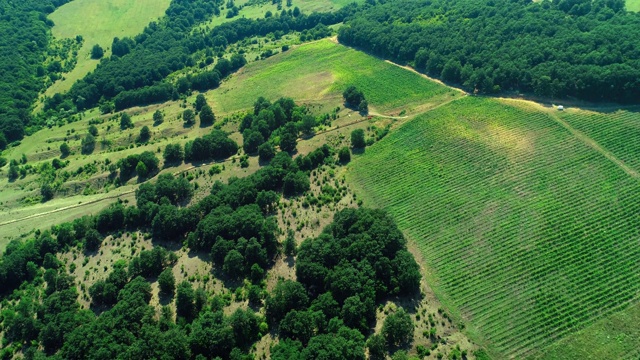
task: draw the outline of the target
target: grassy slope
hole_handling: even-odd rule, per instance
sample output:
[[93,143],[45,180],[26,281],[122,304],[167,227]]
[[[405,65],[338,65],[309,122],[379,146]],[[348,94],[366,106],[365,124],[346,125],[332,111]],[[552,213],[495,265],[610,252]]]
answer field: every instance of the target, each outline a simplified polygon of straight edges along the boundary
[[590,112],[574,109],[570,109],[560,114],[561,118],[573,127],[598,142],[600,146],[611,152],[628,166],[636,171],[640,171],[640,141],[632,141],[640,138],[640,118],[637,111],[624,111],[622,110],[611,113]]
[[338,105],[341,101],[341,93],[350,84],[354,84],[365,93],[370,105],[378,111],[385,112],[405,109],[410,112],[411,108],[428,103],[436,104],[460,94],[438,84],[423,79],[419,76],[353,49],[340,45],[328,40],[322,40],[317,42],[301,46],[265,61],[251,64],[215,91],[208,94],[208,98],[213,102],[215,111],[224,113],[250,107],[258,96],[264,96],[272,99],[284,96],[292,97],[299,101],[333,98]]
[[170,0],[75,0],[59,8],[48,17],[56,24],[51,31],[56,38],[73,38],[77,35],[83,35],[84,43],[78,55],[78,62],[74,70],[64,76],[66,80],[59,80],[47,90],[46,94],[50,96],[58,92],[67,91],[76,80],[81,78],[97,66],[99,60],[91,60],[90,55],[91,48],[97,43],[105,49],[105,56],[109,56],[111,43],[114,37],[134,36],[140,33],[148,23],[162,16],[169,5]]
[[449,104],[415,119],[369,149],[352,164],[348,177],[368,205],[384,207],[396,218],[400,226],[420,247],[432,272],[430,280],[446,304],[471,324],[470,333],[498,357],[531,355],[558,339],[586,326],[632,299],[638,290],[638,274],[632,271],[640,255],[634,239],[640,201],[638,183],[602,156],[574,137],[543,113],[506,106],[495,100],[468,98]]
[[[346,82],[352,80],[368,94],[371,106],[382,110],[415,106],[431,102],[435,104],[456,93],[382,61],[324,39],[316,43],[300,46],[266,60],[252,63],[218,89],[210,91],[206,95],[218,118],[251,107],[257,96],[265,96],[273,100],[281,96],[289,96],[300,102],[306,98],[314,107],[314,111],[325,113],[342,104],[341,91]],[[150,144],[112,153],[98,144],[94,153],[87,156],[79,154],[81,138],[86,134],[89,120],[101,117],[96,110],[87,113],[83,120],[60,127],[42,130],[23,141],[20,146],[11,149],[4,155],[10,159],[19,159],[22,153],[27,155],[30,164],[34,166],[59,156],[59,147],[66,137],[75,154],[68,157],[71,163],[65,170],[72,172],[79,167],[96,161],[101,162],[108,158],[113,162],[130,154],[149,150],[155,152],[171,142],[183,142],[209,132],[210,128],[194,127],[186,130],[178,116],[184,110],[177,102],[127,110],[132,116],[135,129],[120,131],[117,119],[109,120],[113,115],[103,116],[105,122],[97,126],[99,131],[98,142],[104,137],[116,146],[129,146],[134,140],[142,126],[147,125],[152,129],[153,136]],[[0,216],[0,224],[13,219],[17,219],[88,200],[85,196],[77,195],[70,199],[59,196],[44,204],[25,205],[25,198],[36,197],[39,191],[38,176],[30,175],[13,183],[8,183],[5,176],[0,177],[0,188],[8,191],[0,191],[0,208],[6,216]],[[43,229],[56,222],[61,213],[55,213],[10,225],[0,226],[0,250],[7,241],[35,227]],[[91,198],[101,196],[107,200],[84,207],[87,213],[96,212],[113,201],[111,197],[125,190],[119,189],[102,190]],[[75,186],[81,190],[104,178],[106,174],[101,172],[90,177],[81,177],[72,181]],[[362,118],[357,113],[344,109],[334,125],[342,127],[346,124]],[[165,122],[155,128],[152,123],[152,114],[157,108],[165,113]],[[314,139],[300,145],[301,152],[312,150],[320,144]],[[191,166],[186,164],[170,171],[183,170]],[[234,139],[241,142],[241,137],[235,133]],[[393,97],[385,97],[385,93],[394,93]],[[235,127],[231,126],[224,129],[231,130]],[[195,94],[188,101],[193,102]],[[311,81],[319,78],[321,82]]]
[[640,11],[640,0],[626,0],[626,7],[628,11]]

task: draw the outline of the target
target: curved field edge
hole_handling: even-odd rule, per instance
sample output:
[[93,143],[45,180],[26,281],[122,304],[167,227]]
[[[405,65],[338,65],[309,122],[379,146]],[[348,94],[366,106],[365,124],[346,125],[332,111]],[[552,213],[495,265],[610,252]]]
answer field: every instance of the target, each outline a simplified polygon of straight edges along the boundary
[[422,249],[429,268],[430,285],[453,312],[468,322],[470,336],[498,358],[531,356],[558,340],[572,334],[634,300],[638,285],[638,274],[629,270],[640,255],[636,247],[638,218],[632,214],[638,210],[638,183],[602,155],[586,145],[544,113],[519,109],[501,104],[498,100],[467,98],[445,106],[412,120],[358,157],[350,167],[348,178],[366,204],[386,208],[396,218],[401,228]]
[[95,69],[100,61],[91,59],[90,51],[96,43],[105,49],[105,57],[110,56],[110,47],[114,37],[121,37],[134,36],[142,32],[149,23],[163,16],[171,0],[104,0],[100,1],[92,0],[74,0],[62,6],[48,16],[56,24],[52,29],[52,35],[57,39],[74,38],[78,35],[84,36],[84,43],[78,53],[78,60],[74,69],[48,88],[45,94],[49,96],[69,90],[73,83]]

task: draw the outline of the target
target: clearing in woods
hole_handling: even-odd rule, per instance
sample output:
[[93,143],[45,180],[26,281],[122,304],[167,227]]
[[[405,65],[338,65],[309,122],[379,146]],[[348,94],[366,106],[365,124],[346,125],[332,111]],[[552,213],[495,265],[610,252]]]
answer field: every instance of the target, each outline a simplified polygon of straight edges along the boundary
[[626,0],[626,7],[628,11],[636,11],[636,12],[640,11],[640,0]]
[[62,6],[48,17],[56,24],[52,29],[53,36],[59,39],[66,38],[74,38],[78,35],[83,35],[84,43],[78,54],[78,60],[74,70],[64,75],[64,80],[59,80],[46,90],[46,96],[68,91],[75,81],[83,77],[97,66],[100,60],[92,60],[89,55],[94,44],[99,44],[105,51],[105,57],[110,56],[110,47],[114,37],[134,36],[142,32],[149,23],[163,16],[170,3],[170,0],[75,0]]
[[227,113],[235,110],[250,108],[257,97],[262,96],[272,100],[283,96],[291,97],[301,102],[308,100],[315,101],[332,98],[337,105],[342,104],[342,93],[347,86],[352,84],[365,93],[371,109],[386,113],[403,110],[410,114],[416,107],[428,104],[434,106],[447,100],[464,96],[457,91],[424,79],[418,75],[351,48],[335,43],[328,39],[303,45],[268,59],[249,64],[215,91],[209,92],[207,96],[217,113]]
[[[544,349],[562,339],[563,343],[587,339],[603,326],[599,321],[619,323],[627,320],[626,327],[617,327],[624,345],[617,349],[634,348],[633,333],[638,331],[634,314],[615,313],[631,303],[635,306],[640,285],[640,274],[637,270],[640,199],[640,182],[607,157],[563,126],[547,112],[508,105],[507,100],[467,97],[416,117],[357,157],[349,169],[347,178],[367,205],[383,207],[393,215],[401,228],[421,248],[430,271],[429,281],[445,304],[457,315],[468,322],[470,335],[497,358],[554,357],[558,350],[544,354]],[[634,149],[606,149],[625,160]],[[582,330],[588,334],[580,338],[575,332]]]

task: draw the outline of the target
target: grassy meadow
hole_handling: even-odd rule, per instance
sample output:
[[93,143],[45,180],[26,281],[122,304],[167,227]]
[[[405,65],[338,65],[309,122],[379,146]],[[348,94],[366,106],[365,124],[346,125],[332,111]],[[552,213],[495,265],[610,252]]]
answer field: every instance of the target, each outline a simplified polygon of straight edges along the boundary
[[111,56],[110,46],[114,37],[134,36],[140,33],[148,23],[162,17],[171,0],[138,0],[134,1],[126,0],[76,0],[61,6],[48,17],[56,24],[52,29],[53,36],[57,38],[74,38],[78,35],[83,35],[84,43],[78,54],[78,61],[74,70],[64,76],[64,80],[59,80],[47,90],[46,95],[50,96],[56,93],[67,91],[75,81],[83,77],[97,66],[99,60],[91,60],[90,53],[92,48],[96,43],[105,49],[105,56]]
[[636,12],[640,11],[640,0],[626,0],[626,7],[628,11],[636,11]]
[[419,106],[423,107],[427,104],[437,105],[442,102],[463,95],[446,87],[424,79],[418,75],[405,70],[358,51],[327,39],[303,45],[268,59],[250,64],[229,80],[222,84],[220,88],[207,94],[209,101],[213,103],[214,111],[224,113],[251,107],[257,97],[262,96],[273,99],[285,96],[291,97],[299,101],[316,101],[331,98],[337,106],[342,104],[342,91],[352,83],[365,93],[371,109],[382,113],[405,111],[410,113]]
[[[429,269],[429,281],[445,304],[468,325],[468,333],[496,358],[554,357],[553,353],[545,357],[541,350],[563,339],[570,341],[572,335],[636,301],[640,285],[637,263],[640,253],[637,243],[640,205],[640,184],[615,164],[554,121],[548,113],[511,106],[494,99],[467,97],[417,117],[365,151],[349,168],[347,178],[366,205],[385,208],[394,216],[400,227],[420,248]],[[630,340],[637,329],[635,324],[630,332],[620,329]]]

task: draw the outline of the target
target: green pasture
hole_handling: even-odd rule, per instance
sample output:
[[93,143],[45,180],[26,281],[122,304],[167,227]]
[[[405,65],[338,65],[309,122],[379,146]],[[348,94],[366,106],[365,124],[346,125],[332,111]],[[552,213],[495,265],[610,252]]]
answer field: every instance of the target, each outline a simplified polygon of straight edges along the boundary
[[626,7],[628,11],[636,11],[636,12],[640,11],[640,0],[626,0]]
[[97,66],[99,61],[90,59],[91,48],[97,43],[105,49],[105,56],[110,56],[110,47],[114,37],[134,36],[142,32],[146,25],[162,16],[168,7],[171,0],[79,0],[75,0],[62,6],[48,17],[56,24],[52,29],[53,36],[57,38],[74,38],[78,35],[83,35],[84,43],[78,54],[78,62],[74,70],[64,76],[65,80],[59,80],[47,90],[46,95],[50,96],[56,93],[67,91],[75,81],[83,77]]
[[403,110],[410,112],[413,108],[427,104],[434,104],[462,95],[450,89],[374,57],[336,43],[327,39],[299,46],[263,61],[251,63],[227,81],[218,89],[207,94],[216,112],[226,113],[251,107],[257,97],[262,96],[273,100],[286,95],[300,102],[333,99],[339,105],[342,101],[342,91],[349,85],[353,84],[364,92],[373,110],[384,112]]
[[[640,226],[640,183],[558,124],[544,112],[516,108],[492,99],[467,97],[416,117],[356,158],[348,170],[347,178],[366,205],[385,208],[394,216],[400,227],[422,250],[429,272],[429,281],[440,298],[467,327],[468,334],[498,359],[544,357],[544,349],[555,344],[565,344],[567,349],[580,347],[580,341],[592,338],[575,335],[578,331],[594,326],[607,327],[607,323],[597,323],[636,300],[640,285],[638,234]],[[638,323],[629,322],[632,332],[621,330],[630,337],[638,331]],[[558,348],[545,357],[554,360]]]

